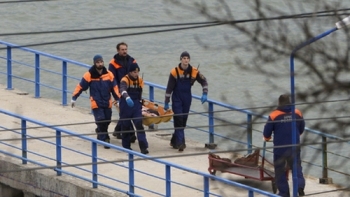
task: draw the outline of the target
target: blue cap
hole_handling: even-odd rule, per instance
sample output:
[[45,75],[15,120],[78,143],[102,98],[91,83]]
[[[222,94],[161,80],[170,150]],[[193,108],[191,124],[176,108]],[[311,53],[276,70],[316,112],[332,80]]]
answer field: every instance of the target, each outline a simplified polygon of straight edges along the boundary
[[102,60],[103,62],[103,60],[102,56],[97,54],[97,56],[96,54],[93,58],[93,61],[94,63],[99,60]]
[[180,61],[183,57],[187,56],[190,60],[190,55],[187,51],[183,51],[185,52],[182,52],[180,56]]
[[128,72],[132,72],[136,70],[140,71],[140,69],[137,63],[135,62],[134,62],[131,64],[130,65],[128,69]]

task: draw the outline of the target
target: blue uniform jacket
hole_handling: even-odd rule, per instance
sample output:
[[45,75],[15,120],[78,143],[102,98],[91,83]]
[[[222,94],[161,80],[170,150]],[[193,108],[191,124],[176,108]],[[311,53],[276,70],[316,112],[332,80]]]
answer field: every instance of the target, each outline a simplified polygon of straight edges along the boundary
[[72,100],[76,100],[82,92],[90,88],[90,95],[91,107],[92,109],[99,108],[112,108],[111,92],[115,100],[119,100],[120,95],[118,87],[114,78],[113,74],[104,67],[101,74],[99,74],[94,65],[84,75],[80,82],[76,87],[73,93]]
[[128,74],[128,69],[131,63],[136,63],[136,60],[132,57],[128,55],[125,57],[123,57],[118,54],[116,54],[111,61],[110,61],[108,70],[112,72],[119,87],[121,80],[124,76]]
[[[269,115],[268,121],[265,125],[263,133],[265,140],[271,139],[272,132],[274,135],[273,140],[274,146],[292,145],[292,119],[291,106],[282,106],[284,107],[279,107],[275,110]],[[303,118],[302,113],[297,109],[295,109],[296,121],[296,129],[297,137],[296,135],[297,145],[300,141],[300,135],[304,132],[305,126],[305,122]],[[281,155],[285,154],[287,150],[289,152],[293,147],[289,147],[287,148],[274,148],[274,154]]]

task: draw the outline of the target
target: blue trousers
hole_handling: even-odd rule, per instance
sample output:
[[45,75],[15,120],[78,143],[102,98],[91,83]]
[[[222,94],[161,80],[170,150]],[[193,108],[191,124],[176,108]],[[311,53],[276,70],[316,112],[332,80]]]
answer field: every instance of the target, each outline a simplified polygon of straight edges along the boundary
[[172,145],[178,146],[184,143],[185,143],[185,137],[184,130],[186,126],[188,117],[188,115],[190,108],[191,102],[186,102],[173,100],[172,107],[174,114],[173,121],[174,119],[174,124],[175,132],[174,130],[173,140],[174,144]]
[[93,109],[93,114],[96,122],[97,128],[97,139],[103,141],[107,140],[105,139],[110,139],[109,135],[108,134],[108,127],[111,121],[112,112],[111,108],[97,108]]
[[303,175],[302,170],[300,155],[300,150],[298,150],[296,154],[292,155],[294,154],[287,153],[284,155],[278,155],[274,154],[274,160],[275,178],[275,182],[279,191],[279,195],[283,197],[290,197],[289,187],[286,172],[286,166],[288,166],[292,171],[293,169],[293,160],[295,156],[297,160],[297,169],[298,185],[298,189],[304,189],[305,187],[305,180]]
[[124,148],[131,149],[130,137],[134,134],[134,130],[130,130],[130,128],[133,128],[133,124],[132,124],[131,120],[126,120],[124,119],[129,119],[131,118],[137,131],[136,134],[138,141],[140,149],[140,150],[144,150],[148,148],[148,144],[144,128],[142,124],[142,119],[141,104],[137,103],[136,102],[134,107],[130,108],[128,106],[120,105],[121,107],[121,111],[120,116],[121,120],[122,140],[122,145]]

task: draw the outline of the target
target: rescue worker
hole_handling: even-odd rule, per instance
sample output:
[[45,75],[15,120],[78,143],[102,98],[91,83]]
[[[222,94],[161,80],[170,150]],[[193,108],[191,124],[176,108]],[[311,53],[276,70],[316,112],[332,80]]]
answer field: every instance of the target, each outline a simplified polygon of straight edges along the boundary
[[[292,144],[292,137],[293,133],[292,128],[292,109],[290,100],[289,95],[285,94],[279,96],[278,105],[277,109],[272,112],[269,116],[268,120],[264,127],[263,136],[265,141],[269,141],[271,138],[273,132],[274,135],[273,140],[274,146],[283,146]],[[286,174],[286,165],[293,170],[293,160],[297,158],[297,168],[298,186],[298,190],[299,196],[304,196],[305,180],[302,171],[301,161],[300,154],[300,147],[297,145],[296,150],[293,154],[292,147],[284,147],[274,148],[273,151],[274,156],[273,160],[275,172],[275,180],[277,187],[279,191],[279,195],[283,197],[290,197],[288,181]],[[298,145],[300,143],[300,135],[304,132],[305,126],[305,122],[303,118],[302,113],[297,109],[295,109],[296,127],[296,141]]]
[[201,74],[197,68],[193,67],[189,64],[190,60],[190,54],[185,50],[180,56],[180,61],[179,65],[171,70],[168,81],[165,96],[165,101],[164,108],[165,110],[169,109],[170,96],[172,99],[172,109],[174,113],[174,124],[175,130],[172,137],[170,144],[173,148],[182,151],[186,148],[185,139],[184,129],[186,125],[191,104],[192,98],[191,88],[195,81],[197,81],[201,84],[203,93],[201,99],[202,104],[207,101],[208,85],[206,78]]
[[[117,50],[117,55],[116,53],[111,61],[110,61],[108,70],[112,72],[114,76],[118,86],[119,87],[121,79],[126,75],[128,74],[128,70],[129,66],[133,63],[136,63],[136,60],[127,53],[128,47],[128,45],[124,42],[122,42],[117,44],[116,48]],[[122,139],[121,133],[121,124],[119,120],[117,124],[115,127],[113,134],[117,139]],[[134,133],[132,136],[131,134],[131,142],[134,143],[136,139],[136,137]]]
[[[111,108],[113,104],[117,105],[120,95],[118,87],[114,79],[113,74],[104,67],[103,59],[101,55],[95,55],[93,58],[94,65],[84,74],[80,82],[76,87],[73,93],[71,102],[71,106],[75,108],[75,103],[80,94],[85,91],[90,87],[90,96],[91,106],[96,123],[97,127],[97,139],[105,142],[110,143],[110,138],[108,134],[108,127],[111,121],[112,112]],[[111,92],[115,100],[112,103]],[[109,149],[109,146],[104,146],[104,148]]]
[[139,77],[139,73],[140,69],[137,63],[133,63],[129,65],[129,70],[128,74],[121,79],[120,86],[121,97],[120,102],[120,112],[122,136],[122,145],[124,148],[132,150],[130,142],[131,138],[130,137],[133,132],[130,132],[130,128],[134,128],[134,130],[137,130],[136,133],[141,153],[145,154],[149,154],[148,147],[148,143],[146,137],[145,131],[142,122],[142,106],[141,102],[142,92],[144,84],[143,79]]

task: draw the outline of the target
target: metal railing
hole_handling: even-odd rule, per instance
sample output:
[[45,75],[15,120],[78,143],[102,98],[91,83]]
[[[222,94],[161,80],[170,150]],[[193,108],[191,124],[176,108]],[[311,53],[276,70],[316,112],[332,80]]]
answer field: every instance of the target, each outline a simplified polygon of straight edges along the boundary
[[[100,186],[115,190],[133,196],[141,196],[135,190],[136,188],[150,194],[158,196],[171,196],[172,187],[176,186],[186,188],[191,190],[200,191],[205,197],[210,196],[219,196],[221,195],[210,190],[210,183],[209,179],[213,179],[221,183],[247,190],[247,196],[254,196],[254,193],[262,194],[266,196],[278,196],[264,191],[202,172],[159,159],[158,159],[111,144],[107,143],[70,131],[66,129],[50,125],[4,110],[0,110],[0,113],[20,120],[21,124],[20,131],[15,130],[4,127],[1,128],[13,132],[21,136],[21,143],[16,146],[7,141],[0,141],[0,144],[7,146],[20,151],[20,155],[16,154],[13,150],[7,148],[0,150],[0,152],[6,155],[22,160],[22,164],[32,163],[47,168],[53,168],[47,162],[41,161],[44,159],[55,162],[54,168],[57,176],[61,176],[63,173],[91,183],[92,188],[96,188]],[[127,166],[120,164],[116,161],[109,161],[100,157],[97,153],[97,149],[98,145],[104,146],[108,146],[112,149],[128,153]],[[172,173],[173,169],[188,172],[194,175],[201,176],[203,180],[201,189],[190,185],[186,185],[172,178]],[[166,186],[164,191],[152,190],[135,183],[135,179],[140,173],[144,176],[148,176],[147,181],[151,178],[159,180]],[[69,144],[64,146],[61,139],[68,136],[77,138],[91,143],[91,152],[74,150]],[[135,161],[135,156],[153,163],[148,163],[148,165],[153,166],[156,164],[161,164],[165,172],[165,176],[160,176],[154,173],[150,170],[144,171],[139,169]],[[39,126],[46,129],[48,132],[55,133],[55,141],[53,142],[33,136],[37,131],[33,129],[31,135],[27,127],[28,123],[34,124],[34,127]],[[56,155],[52,158],[52,154],[39,153],[29,148],[28,144],[30,139],[34,143],[42,142],[47,145],[42,146],[52,145],[56,151]],[[120,174],[128,174],[127,179],[115,178],[108,173],[99,172],[97,166],[102,164],[98,163],[107,163],[113,165],[108,167],[110,172],[116,171]],[[90,160],[89,164],[80,165],[67,161],[72,152],[86,157]],[[40,160],[33,159],[28,155],[39,157]],[[67,167],[78,169],[79,173],[75,172]],[[90,176],[81,176],[82,172],[88,173]],[[116,184],[124,185],[124,187],[115,187]],[[64,150],[69,152],[66,154],[61,154]],[[129,189],[120,189],[125,187]],[[103,179],[104,181],[98,180]]]
[[[91,66],[86,64],[85,64],[45,53],[31,49],[0,41],[0,44],[6,45],[7,49],[6,56],[0,58],[6,60],[7,66],[7,71],[0,73],[6,75],[7,83],[7,89],[13,89],[13,78],[28,81],[34,83],[34,94],[37,99],[41,96],[41,85],[59,92],[60,94],[62,105],[67,105],[68,94],[72,92],[68,85],[68,80],[73,80],[77,83],[81,79],[68,74],[68,64],[86,69],[86,70]],[[208,111],[200,114],[208,119],[208,129],[194,128],[202,133],[206,133],[208,136],[208,142],[214,144],[216,139],[214,138],[221,138],[244,144],[246,145],[249,153],[253,148],[253,131],[261,134],[261,131],[254,129],[252,120],[254,116],[265,119],[267,118],[248,110],[241,109],[241,108],[224,103],[209,99],[207,103],[208,107]],[[214,113],[217,108],[222,108],[245,114],[246,118],[245,124],[239,125],[245,129],[246,137],[246,141],[239,141],[222,135],[216,132],[215,118]],[[319,148],[310,146],[307,147],[309,148],[320,151],[322,159],[320,163],[314,162],[311,164],[317,167],[321,167],[322,175],[324,179],[328,178],[328,171],[343,173],[329,167],[327,155],[340,156],[327,150],[327,144],[323,143],[323,147]],[[13,74],[13,63],[31,67],[34,71],[34,79],[22,77]],[[61,87],[50,86],[42,82],[41,71],[47,71],[61,77]],[[25,63],[15,60],[13,50],[19,50],[28,52],[34,54],[34,65],[29,65]],[[46,57],[53,61],[61,62],[61,72],[54,72],[42,67],[40,63],[40,57]],[[156,101],[155,99],[156,91],[162,91],[162,97],[164,94],[165,87],[160,85],[148,82],[144,82],[149,88],[149,99],[152,101]],[[342,140],[342,138],[306,128],[306,132],[320,137],[320,142],[324,142],[331,139]],[[193,95],[193,99],[201,100],[199,96]]]

